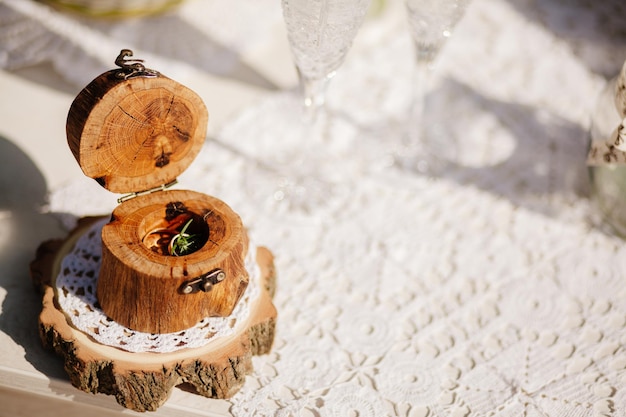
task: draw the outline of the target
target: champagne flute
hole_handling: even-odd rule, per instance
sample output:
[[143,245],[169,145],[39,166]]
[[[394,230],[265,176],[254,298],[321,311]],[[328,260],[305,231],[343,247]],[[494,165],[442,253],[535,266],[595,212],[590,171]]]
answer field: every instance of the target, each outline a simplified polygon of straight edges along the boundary
[[430,80],[434,62],[445,43],[450,37],[455,26],[461,18],[470,0],[406,0],[406,7],[411,35],[414,43],[415,55],[415,69],[412,89],[412,100],[408,126],[397,159],[400,164],[423,174],[430,175],[437,174],[443,167],[443,154],[450,153],[450,147],[454,146],[437,130],[437,126],[430,123],[426,116],[426,97],[430,84]]
[[303,96],[305,122],[314,122],[324,109],[326,88],[329,82],[337,70],[342,64],[365,17],[370,0],[282,0],[282,9],[293,59],[298,73],[299,83]]
[[[300,90],[298,94],[281,95],[264,103],[265,110],[257,115],[256,149],[255,153],[261,160],[248,175],[248,189],[253,194],[279,202],[283,206],[298,212],[308,212],[326,205],[344,190],[344,180],[354,172],[354,159],[340,157],[337,144],[345,139],[347,129],[337,120],[331,120],[325,107],[325,94],[329,82],[342,64],[365,17],[370,0],[282,0],[282,9],[292,56],[298,75]],[[261,126],[267,126],[266,132],[261,132]],[[267,154],[259,155],[259,148]],[[272,136],[264,140],[266,134]]]

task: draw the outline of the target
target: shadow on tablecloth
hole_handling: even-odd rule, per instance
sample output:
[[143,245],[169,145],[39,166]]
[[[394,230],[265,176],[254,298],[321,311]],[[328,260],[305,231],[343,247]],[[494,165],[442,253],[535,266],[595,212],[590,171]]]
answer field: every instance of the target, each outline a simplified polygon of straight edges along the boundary
[[626,58],[626,4],[623,0],[545,0],[539,1],[511,0],[510,4],[530,20],[540,23],[544,28],[554,33],[556,37],[568,43],[575,54],[584,61],[593,72],[608,78],[613,77],[620,69]]
[[[0,136],[0,285],[6,292],[2,301],[0,317],[0,331],[12,339],[16,345],[24,349],[24,358],[36,369],[48,377],[67,380],[62,361],[52,353],[44,350],[38,335],[38,316],[41,310],[41,297],[34,288],[29,275],[29,263],[34,259],[36,248],[42,241],[61,236],[65,233],[62,229],[57,219],[50,214],[43,214],[42,209],[46,202],[47,188],[44,177],[32,160],[17,146],[7,138]],[[0,358],[0,363],[10,368],[19,364],[1,362],[11,360],[16,353]]]
[[[84,86],[98,74],[115,67],[114,60],[121,49],[129,48],[139,52],[149,53],[167,60],[179,61],[211,74],[269,90],[277,90],[277,85],[243,61],[239,51],[193,26],[174,12],[133,19],[96,19],[55,10],[46,5],[30,0],[16,0],[15,4],[0,4],[0,21],[5,22],[0,27],[0,69],[17,70],[17,74],[55,89],[74,93],[72,86]],[[44,74],[49,70],[57,74]]]
[[[465,141],[456,160],[440,175],[464,185],[470,185],[507,199],[516,205],[547,215],[555,215],[567,208],[568,203],[580,198],[588,198],[590,189],[586,160],[588,129],[547,110],[519,103],[502,101],[486,96],[466,85],[452,79],[446,79],[440,89],[458,97],[451,105],[459,107],[456,118],[489,116],[494,119],[494,133],[489,129],[484,129],[484,135],[476,136],[463,131],[465,124],[449,124],[448,128],[460,130],[448,132],[458,141]],[[482,164],[472,164],[472,160],[463,153],[463,149],[471,149],[482,158]]]

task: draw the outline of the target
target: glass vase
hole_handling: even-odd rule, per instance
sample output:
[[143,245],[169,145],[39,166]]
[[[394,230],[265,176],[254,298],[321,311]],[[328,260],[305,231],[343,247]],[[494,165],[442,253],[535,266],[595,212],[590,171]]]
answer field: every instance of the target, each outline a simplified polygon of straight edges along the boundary
[[[594,166],[589,166],[589,172],[591,187],[591,197],[595,209],[601,216],[604,222],[620,236],[626,239],[626,165],[609,164]],[[616,92],[618,76],[608,83],[599,96],[591,118],[590,141],[607,140],[617,126],[621,123],[622,119],[616,105]]]

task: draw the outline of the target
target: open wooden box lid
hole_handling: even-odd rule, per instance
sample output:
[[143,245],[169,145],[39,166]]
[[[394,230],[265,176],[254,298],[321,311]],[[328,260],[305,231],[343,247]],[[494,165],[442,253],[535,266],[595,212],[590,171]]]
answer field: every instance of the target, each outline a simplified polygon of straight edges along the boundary
[[208,112],[201,98],[190,89],[152,70],[147,69],[137,60],[125,60],[132,52],[124,49],[115,61],[120,68],[106,72],[97,77],[80,92],[71,105],[67,119],[66,130],[69,147],[84,173],[110,191],[117,193],[134,193],[161,187],[172,182],[188,167],[199,152],[205,140],[208,117]]

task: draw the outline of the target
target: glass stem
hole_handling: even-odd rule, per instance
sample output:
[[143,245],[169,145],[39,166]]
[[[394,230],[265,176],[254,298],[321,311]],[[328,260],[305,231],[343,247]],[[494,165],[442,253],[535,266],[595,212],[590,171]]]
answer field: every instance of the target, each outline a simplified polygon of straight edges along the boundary
[[304,99],[303,114],[305,122],[311,124],[315,122],[325,110],[325,102],[327,85],[334,74],[333,73],[321,78],[308,78],[302,75],[303,74],[298,70],[299,82]]

